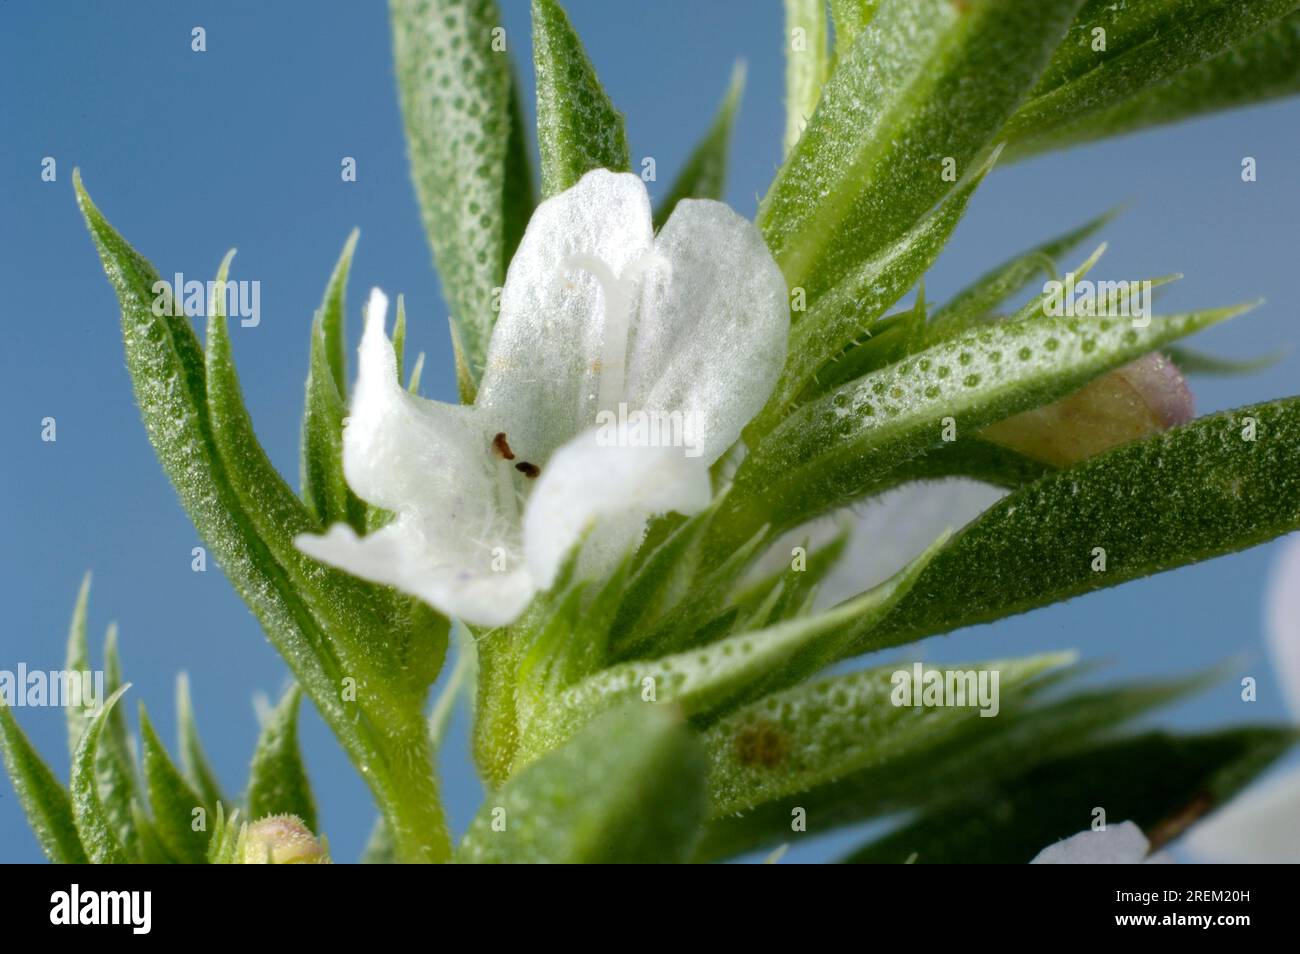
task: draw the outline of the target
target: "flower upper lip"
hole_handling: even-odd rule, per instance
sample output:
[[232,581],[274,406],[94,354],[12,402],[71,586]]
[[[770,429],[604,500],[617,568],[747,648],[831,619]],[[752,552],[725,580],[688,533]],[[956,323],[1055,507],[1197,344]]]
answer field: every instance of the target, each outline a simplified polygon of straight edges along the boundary
[[[601,574],[639,541],[647,516],[662,511],[699,512],[712,497],[707,468],[738,439],[742,428],[767,400],[784,360],[789,317],[785,282],[755,226],[719,202],[685,199],[655,237],[646,187],[635,175],[594,170],[571,189],[539,205],[510,266],[477,400],[466,408],[409,395],[398,383],[395,352],[384,331],[387,298],[376,289],[368,302],[358,378],[344,435],[344,474],[358,496],[397,515],[389,525],[360,539],[345,524],[296,540],[304,553],[368,579],[395,586],[468,623],[495,627],[513,622],[538,590],[549,588],[568,553],[584,539],[578,566],[584,574]],[[648,411],[681,412],[691,450],[595,440],[597,412],[621,404]]]

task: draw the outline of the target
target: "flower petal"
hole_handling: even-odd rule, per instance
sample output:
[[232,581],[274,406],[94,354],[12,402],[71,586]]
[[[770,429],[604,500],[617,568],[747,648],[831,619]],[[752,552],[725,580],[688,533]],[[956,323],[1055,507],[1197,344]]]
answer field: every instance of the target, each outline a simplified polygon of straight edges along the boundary
[[491,454],[493,428],[482,411],[411,396],[397,381],[395,352],[384,331],[387,298],[375,288],[367,306],[366,325],[359,353],[359,374],[344,432],[344,471],[349,484],[362,499],[396,513],[393,523],[361,539],[346,525],[336,525],[324,536],[301,535],[295,542],[308,555],[363,578],[397,588],[422,599],[443,612],[477,625],[502,625],[511,621],[526,605],[534,589],[524,568],[514,501],[510,501],[510,514],[501,511],[499,468],[506,466]]
[[397,381],[395,352],[384,331],[387,298],[375,288],[367,306],[365,329],[359,352],[359,371],[344,432],[344,472],[351,489],[368,502],[400,513],[417,513],[423,517],[441,511],[451,525],[467,507],[476,522],[484,516],[477,504],[489,496],[494,478],[489,429],[474,409],[422,399],[407,392]]
[[1149,843],[1138,826],[1129,820],[1117,825],[1111,825],[1102,830],[1087,830],[1045,848],[1032,860],[1030,864],[1137,864],[1146,861],[1149,848]]
[[595,423],[604,325],[604,291],[592,273],[565,261],[579,254],[601,260],[617,276],[652,250],[653,234],[649,197],[639,176],[597,170],[587,173],[575,186],[537,206],[510,265],[476,405],[511,423],[507,434],[511,447],[524,459],[543,464],[557,448]]
[[[495,572],[491,553],[440,544],[411,517],[400,516],[392,523],[360,539],[347,524],[336,524],[323,536],[302,535],[294,542],[307,555],[362,578],[395,587],[422,600],[445,613],[471,624],[494,627],[509,624],[525,609],[535,590],[530,575],[521,565]],[[508,567],[503,555],[499,566]],[[474,559],[469,553],[481,555],[483,559]]]
[[640,315],[628,353],[626,390],[630,409],[684,412],[692,444],[712,464],[739,436],[742,428],[765,405],[785,360],[790,311],[785,280],[757,228],[723,203],[709,200],[682,200],[655,241],[655,252],[664,265],[645,287]]
[[1193,827],[1183,840],[1183,846],[1199,860],[1223,863],[1300,863],[1300,770],[1293,769],[1272,781],[1245,792]]
[[669,510],[691,515],[707,507],[712,493],[705,459],[687,457],[682,448],[637,445],[628,439],[627,428],[618,428],[614,437],[605,429],[591,429],[558,450],[544,469],[524,513],[524,548],[528,567],[539,589],[549,589],[569,552],[581,540],[598,517],[601,521],[600,531],[584,545],[580,569],[584,575],[597,575],[611,568],[642,535],[647,516]]

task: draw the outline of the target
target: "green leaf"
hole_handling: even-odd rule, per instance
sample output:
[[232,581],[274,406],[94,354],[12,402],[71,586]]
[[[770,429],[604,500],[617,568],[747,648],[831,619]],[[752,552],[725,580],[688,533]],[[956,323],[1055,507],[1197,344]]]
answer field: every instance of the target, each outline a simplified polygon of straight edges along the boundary
[[99,774],[97,768],[100,738],[116,703],[130,685],[120,686],[105,702],[103,709],[93,718],[83,734],[72,762],[70,786],[74,821],[79,837],[91,863],[127,863],[131,857],[119,838],[116,820],[110,815],[100,796]]
[[574,186],[585,172],[599,167],[621,172],[631,167],[623,116],[615,108],[601,85],[581,43],[561,5],[555,0],[532,0],[533,54],[536,74],[539,152],[541,157],[542,195],[546,199]]
[[813,303],[806,314],[796,320],[791,329],[786,364],[766,407],[746,431],[750,442],[788,416],[791,406],[825,391],[818,374],[840,359],[860,340],[873,334],[878,318],[924,275],[943,249],[996,155],[992,157],[966,183],[907,234],[855,267],[854,271]]
[[742,633],[701,648],[651,660],[629,662],[606,668],[562,693],[544,718],[539,718],[524,741],[523,757],[550,749],[599,714],[627,702],[641,700],[673,705],[693,719],[712,715],[807,676],[830,662],[894,607],[920,575],[926,563],[941,544],[942,539],[904,569],[870,591],[818,615],[792,619],[756,632]]
[[193,711],[188,676],[183,672],[177,675],[176,704],[180,759],[185,778],[201,797],[201,803],[207,809],[209,816],[214,817],[219,803],[231,804],[222,794],[218,780],[212,770],[202,747]]
[[1089,237],[1114,218],[1117,210],[1112,210],[1069,232],[1049,240],[999,265],[962,290],[931,316],[927,340],[934,341],[957,330],[965,329],[978,320],[988,317],[998,306],[1024,288],[1037,276],[1042,275],[1049,279],[1058,278],[1055,263],[1058,258]]
[[30,743],[15,719],[9,705],[0,698],[0,752],[8,775],[28,821],[45,855],[54,863],[71,864],[86,863],[87,859],[75,826],[72,808],[67,792]]
[[[409,860],[430,859],[450,852],[430,770],[427,739],[420,711],[414,703],[394,711],[386,692],[360,692],[353,703],[343,699],[347,678],[362,684],[377,664],[375,647],[367,644],[341,659],[339,654],[360,631],[343,629],[327,635],[247,513],[218,447],[209,410],[208,382],[203,352],[187,319],[162,306],[154,315],[155,287],[166,288],[154,268],[116,233],[89,199],[74,171],[78,202],[120,303],[127,364],[149,437],[189,516],[234,585],[356,764],[371,767],[365,774]],[[223,410],[227,448],[241,468],[242,492],[260,506],[275,505],[277,519],[314,520],[268,464],[251,434],[238,394],[227,376],[217,404]],[[417,663],[438,663],[436,631],[419,643],[436,651],[408,660],[392,643],[392,670],[411,675]],[[211,343],[216,371],[232,376],[222,322],[218,321],[218,338]],[[279,537],[281,553],[287,527],[260,511],[255,515]],[[328,607],[335,612],[352,612],[350,605]],[[427,669],[413,674],[425,679]]]
[[[397,725],[420,705],[437,674],[445,648],[446,628],[401,626],[393,616],[409,607],[410,599],[314,562],[294,545],[297,535],[319,532],[320,525],[278,474],[260,446],[244,403],[232,356],[224,309],[219,300],[210,310],[207,337],[208,412],[212,434],[228,478],[255,531],[289,579],[294,591],[329,634],[331,647],[351,676],[372,686],[363,704],[380,725]],[[225,287],[229,254],[218,273],[217,288]]]
[[1092,140],[1121,135],[1218,111],[1267,101],[1300,93],[1300,12],[1287,17],[1213,57],[1145,89],[1118,104],[1084,114],[1041,133],[1028,130],[1010,146],[1010,157],[1015,159]]
[[89,714],[94,711],[93,705],[88,705],[87,691],[93,685],[85,680],[93,678],[90,661],[86,626],[88,599],[92,576],[88,571],[83,578],[78,594],[69,628],[65,658],[65,672],[81,677],[81,706],[65,706],[65,715],[67,726],[69,756],[75,753],[81,735],[88,722]]
[[[1021,685],[1015,693],[1003,700],[998,718],[936,723],[937,732],[912,737],[905,747],[884,760],[817,786],[763,803],[742,814],[715,817],[707,826],[695,860],[710,861],[764,848],[790,839],[792,808],[805,810],[811,836],[892,813],[944,804],[967,789],[1091,745],[1126,722],[1206,686],[1204,676],[1075,693],[1037,705],[1034,700],[1062,676],[1076,675],[1079,667],[1047,673]],[[754,705],[756,720],[764,717],[760,703]],[[757,753],[764,750],[751,742],[747,748]]]
[[655,229],[662,227],[682,199],[695,198],[722,200],[724,195],[728,156],[734,122],[744,88],[746,71],[743,62],[737,62],[733,69],[729,86],[711,127],[689,157],[665,197],[654,212]]
[[[96,768],[99,780],[99,795],[127,854],[133,861],[141,860],[142,840],[148,836],[143,829],[148,827],[140,796],[135,750],[123,710],[115,710],[108,715],[106,728],[98,749]],[[105,690],[111,695],[124,684],[118,645],[118,630],[116,624],[109,624],[104,641]]]
[[1295,742],[1295,730],[1258,727],[1183,737],[1154,733],[1110,743],[985,784],[968,786],[958,804],[928,814],[854,853],[848,860],[855,863],[898,863],[911,857],[918,863],[1025,863],[1053,843],[1090,827],[1095,806],[1104,808],[1108,825],[1134,820],[1157,850],[1196,820],[1221,805],[1282,755]]
[[509,104],[510,114],[510,130],[507,146],[503,193],[503,271],[512,259],[538,201],[535,183],[519,78],[516,71],[512,66]]
[[850,49],[857,36],[870,20],[879,5],[880,0],[830,0],[830,7],[835,33],[836,53]]
[[140,704],[140,716],[144,775],[153,817],[153,827],[170,856],[181,863],[194,864],[206,863],[206,823],[200,831],[194,831],[195,810],[203,811],[206,822],[207,809],[202,800],[173,763],[149,720],[143,703]]
[[[1117,4],[1110,0],[1089,0],[1032,96],[1007,123],[1006,136],[1013,141],[1055,136],[1061,127],[1079,124],[1093,114],[1117,107],[1156,84],[1211,59],[1272,25],[1297,8],[1296,0],[1150,0],[1143,4]],[[1093,51],[1094,29],[1105,29],[1106,51]]]
[[698,740],[670,707],[635,703],[615,710],[590,725],[567,744],[521,771],[488,799],[472,823],[459,850],[458,860],[471,863],[513,862],[588,863],[673,863],[689,859],[705,810],[705,764]]
[[[915,749],[931,744],[982,715],[977,699],[970,699],[970,706],[916,707],[893,704],[893,674],[901,670],[911,673],[911,663],[898,663],[790,688],[743,707],[710,727],[703,735],[710,762],[710,815],[719,817],[751,809],[761,804],[808,790],[853,773],[909,754]],[[998,673],[997,693],[1009,697],[1047,670],[1073,662],[1073,653],[1061,653],[975,664],[945,664],[947,670]],[[994,695],[995,705],[1001,705],[1000,695]]]
[[517,240],[518,190],[518,136],[511,108],[512,78],[509,52],[492,48],[505,39],[500,15],[493,0],[390,0],[395,63],[413,182],[451,316],[453,336],[463,351],[467,384],[472,385],[483,368],[495,315],[491,308],[493,289],[503,285],[508,256]]
[[810,304],[862,262],[904,236],[972,170],[990,150],[1001,126],[1036,80],[1081,0],[990,0],[977,4],[958,4],[945,0],[884,3],[839,62],[804,133],[785,161],[760,209],[758,222],[790,286],[806,288]]
[[344,477],[342,459],[342,432],[346,409],[346,377],[344,320],[347,279],[359,232],[355,229],[349,236],[328,283],[321,306],[312,322],[310,358],[303,417],[300,462],[300,476],[303,498],[319,525],[326,526],[345,521],[359,531],[364,531],[364,505],[351,493]]
[[236,864],[242,855],[247,826],[239,817],[239,810],[233,810],[227,818],[223,805],[218,805],[215,825],[212,837],[209,843],[207,856],[209,864]]
[[1224,358],[1219,356],[1183,347],[1174,347],[1165,350],[1168,356],[1183,374],[1234,376],[1251,374],[1271,367],[1278,363],[1286,354],[1285,350],[1281,349],[1257,358],[1241,360]]
[[315,803],[297,739],[297,722],[301,691],[295,684],[289,689],[263,726],[250,769],[246,804],[249,818],[255,820],[271,815],[287,814],[297,816],[313,833],[319,833]]
[[942,446],[943,419],[953,419],[959,439],[992,422],[1063,397],[1100,374],[1241,312],[1242,308],[1220,309],[1175,316],[1156,316],[1140,329],[1127,319],[1057,318],[1043,316],[1040,303],[1033,303],[1021,314],[1032,315],[975,328],[841,387],[796,411],[758,442],[736,475],[736,482],[714,526],[723,532],[715,546],[725,553],[731,541],[747,538],[755,527],[769,524],[781,531],[860,498],[888,478],[891,471],[925,451]]
[[[1300,397],[1215,414],[1047,476],[1002,499],[953,538],[929,566],[918,583],[878,629],[854,648],[860,653],[998,619],[1095,590],[1253,546],[1300,527]],[[1105,571],[1094,570],[1097,547],[1105,550]]]
[[786,31],[786,120],[783,149],[787,155],[795,145],[818,104],[822,91],[830,74],[831,63],[825,0],[784,0]]

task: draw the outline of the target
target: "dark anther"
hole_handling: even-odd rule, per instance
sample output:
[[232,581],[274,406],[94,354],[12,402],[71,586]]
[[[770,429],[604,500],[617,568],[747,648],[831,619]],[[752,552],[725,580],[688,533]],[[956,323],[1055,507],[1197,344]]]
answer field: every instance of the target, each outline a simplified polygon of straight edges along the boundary
[[515,468],[529,479],[536,479],[540,474],[540,468],[535,465],[528,462],[520,462],[515,465]]
[[507,441],[505,432],[499,432],[494,437],[492,443],[494,451],[500,456],[506,460],[513,460],[515,456]]

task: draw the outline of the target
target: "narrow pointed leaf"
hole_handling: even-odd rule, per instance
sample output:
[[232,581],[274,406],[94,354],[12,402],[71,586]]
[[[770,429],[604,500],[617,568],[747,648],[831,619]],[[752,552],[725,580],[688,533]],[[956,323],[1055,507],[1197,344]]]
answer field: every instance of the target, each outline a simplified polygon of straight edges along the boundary
[[[86,625],[88,600],[92,574],[86,572],[80,587],[69,627],[65,660],[65,671],[70,674],[85,674],[93,678],[90,662]],[[87,691],[94,683],[88,684],[83,679],[81,683],[82,705],[64,707],[67,725],[69,757],[75,752],[81,735],[89,719],[88,713],[93,712],[93,706],[88,704]],[[103,700],[93,700],[97,703]]]
[[1001,785],[981,786],[977,796],[946,809],[930,813],[854,853],[848,860],[857,863],[898,863],[912,856],[917,863],[1026,863],[1048,846],[1091,826],[1095,807],[1104,807],[1109,825],[1131,820],[1141,828],[1156,850],[1182,832],[1187,826],[1225,802],[1283,754],[1296,741],[1292,730],[1258,727],[1191,736],[1153,733],[1104,745],[1003,779]]
[[51,862],[63,864],[80,864],[88,861],[74,822],[71,803],[67,792],[33,747],[14,718],[10,706],[0,699],[0,750],[6,770],[25,815],[43,851]]
[[312,323],[310,358],[303,418],[300,461],[300,473],[303,499],[321,525],[326,526],[336,522],[347,522],[357,527],[357,519],[365,510],[349,489],[343,473],[342,458],[342,429],[345,412],[346,377],[344,319],[347,280],[353,254],[359,233],[355,229],[350,235],[331,276],[321,306]]
[[297,816],[312,832],[319,833],[315,803],[297,739],[297,719],[302,691],[295,685],[288,690],[263,727],[250,769],[246,804],[249,818],[255,820],[271,815],[287,814]]
[[1069,232],[1049,240],[1001,264],[958,293],[931,316],[927,338],[931,341],[956,329],[964,329],[975,321],[986,317],[1007,299],[1026,287],[1037,275],[1051,280],[1057,277],[1055,263],[1059,257],[1094,234],[1114,217],[1115,212],[1108,212]]
[[864,260],[909,232],[989,152],[1003,123],[1037,79],[1080,4],[1080,0],[991,0],[970,4],[939,0],[884,3],[841,58],[802,137],[788,156],[760,209],[759,223],[790,285],[807,288],[810,303]]
[[223,797],[219,784],[202,747],[192,707],[188,676],[182,672],[177,676],[176,703],[180,758],[184,776],[188,782],[200,796],[210,817],[214,817],[218,803],[234,804]]
[[1146,327],[1135,327],[1130,319],[1051,318],[1032,305],[1025,312],[1037,316],[999,322],[966,332],[843,386],[796,411],[761,440],[737,473],[736,483],[714,526],[732,534],[723,540],[744,539],[756,525],[770,524],[782,531],[859,498],[887,477],[893,469],[923,452],[941,446],[944,419],[954,420],[959,436],[1016,413],[1057,400],[1105,372],[1241,312],[1241,308],[1152,317]]
[[[148,435],[190,518],[242,598],[248,605],[355,763],[372,766],[366,777],[391,822],[404,857],[433,859],[450,851],[445,830],[428,766],[416,765],[427,741],[420,711],[413,709],[407,719],[376,725],[366,710],[370,704],[383,701],[381,693],[359,693],[355,702],[345,703],[341,689],[348,678],[361,680],[372,663],[370,654],[343,666],[321,626],[257,531],[230,480],[208,416],[208,387],[203,352],[186,316],[153,313],[157,271],[116,233],[92,203],[74,172],[78,203],[120,303],[127,364]],[[306,512],[276,474],[274,481],[257,489],[262,498],[280,503],[287,492],[286,513]],[[258,464],[256,446],[243,443],[236,448],[250,465]],[[403,748],[402,758],[387,758],[384,753],[395,746]]]
[[541,156],[542,196],[548,198],[576,184],[583,174],[597,167],[626,172],[631,166],[623,117],[607,96],[579,39],[561,5],[555,0],[532,0],[533,54],[536,73],[539,151]]
[[[866,651],[990,621],[1137,578],[1250,547],[1300,528],[1300,398],[1290,398],[1212,415],[1047,476],[1002,499],[962,531],[935,558],[918,583],[878,629],[854,648]],[[1097,548],[1104,550],[1104,571],[1099,566]]]
[[635,703],[610,713],[586,728],[568,744],[521,771],[487,800],[466,834],[457,858],[468,863],[515,862],[588,863],[671,863],[689,859],[705,812],[705,762],[698,742],[682,720],[667,707]]
[[1026,129],[1010,143],[1009,155],[1012,160],[1089,141],[1129,133],[1222,110],[1246,106],[1300,93],[1300,12],[1284,18],[1213,57],[1188,68],[1113,105],[1097,109],[1044,130]]
[[654,214],[655,229],[662,227],[682,199],[695,198],[722,200],[724,196],[729,149],[734,122],[744,88],[746,71],[743,62],[738,62],[734,68],[728,89],[711,127],[693,151]]
[[72,763],[70,788],[75,826],[91,863],[126,863],[132,859],[120,840],[114,819],[110,816],[100,797],[97,764],[100,740],[116,703],[130,684],[119,687],[105,702],[103,709],[93,718],[83,734]]
[[818,615],[790,620],[756,632],[742,633],[702,648],[650,660],[632,662],[609,667],[563,693],[546,723],[538,725],[526,741],[529,753],[551,748],[597,714],[629,701],[652,699],[658,704],[671,703],[693,719],[715,714],[815,672],[887,614],[913,584],[939,544],[934,545],[898,574],[866,593]]
[[786,117],[784,148],[787,155],[794,146],[815,110],[830,72],[831,62],[825,0],[784,0],[786,33],[785,39],[786,53]]
[[[791,838],[791,810],[797,806],[805,811],[811,836],[905,810],[929,808],[950,802],[962,792],[1095,744],[1124,724],[1205,687],[1205,678],[1197,677],[1079,692],[1044,702],[1034,701],[1056,681],[1078,669],[1048,672],[1020,685],[1016,692],[1003,699],[998,718],[934,722],[935,732],[913,735],[906,747],[882,761],[808,789],[779,796],[738,815],[718,815],[710,821],[697,852],[697,861],[719,860],[733,855],[766,848]],[[763,737],[750,733],[746,747],[755,754],[765,750],[755,743]],[[764,717],[759,703],[752,707],[758,719]]]
[[[1076,124],[1088,114],[1115,107],[1153,86],[1236,46],[1296,10],[1296,0],[1150,0],[1142,4],[1117,4],[1109,0],[1090,0],[1044,75],[1043,83],[1007,124],[1006,135],[1011,140],[1046,136],[1065,124]],[[1097,28],[1105,30],[1105,51],[1094,49]]]
[[[710,760],[710,813],[713,818],[747,810],[762,803],[805,791],[855,772],[908,754],[913,748],[929,744],[973,719],[981,719],[979,701],[970,698],[968,706],[927,707],[899,706],[892,702],[894,672],[911,669],[911,664],[900,663],[785,689],[735,711],[703,733]],[[1048,670],[1072,662],[1073,654],[1056,654],[946,667],[962,671],[998,673],[998,691],[1009,699],[1021,686]]]
[[[255,532],[289,580],[293,590],[330,634],[330,647],[355,680],[370,682],[374,688],[366,694],[366,704],[382,724],[399,724],[404,694],[421,701],[437,670],[410,664],[407,656],[413,640],[432,642],[419,655],[420,661],[442,658],[438,632],[409,632],[393,624],[392,615],[398,605],[405,606],[410,600],[336,570],[324,568],[301,552],[293,542],[298,535],[320,532],[321,526],[275,470],[258,441],[242,397],[242,391],[232,357],[227,323],[219,297],[209,316],[206,347],[207,409],[213,440],[225,469],[226,476]],[[226,281],[229,255],[217,275],[218,288]],[[445,649],[445,629],[440,638]]]
[[493,288],[503,285],[507,259],[506,237],[515,213],[505,209],[512,169],[511,69],[509,48],[517,39],[506,35],[497,5],[493,0],[390,0],[395,64],[413,183],[455,332],[464,352],[468,377],[474,382],[483,369],[494,317],[491,306]]
[[[152,814],[154,831],[171,856],[178,862],[192,864],[206,863],[207,833],[208,828],[207,807],[174,764],[152,726],[142,703],[140,709],[140,722],[142,742],[144,775]],[[204,824],[195,831],[196,809],[201,811]]]
[[963,214],[970,199],[990,167],[986,164],[930,215],[926,216],[916,227],[878,253],[870,256],[833,288],[811,305],[807,313],[795,321],[791,330],[786,365],[766,408],[746,431],[750,439],[765,433],[786,415],[794,404],[824,392],[817,375],[859,340],[872,334],[877,319],[920,280],[937,258]]
[[1276,365],[1286,354],[1285,350],[1281,349],[1260,357],[1251,359],[1230,359],[1184,347],[1166,348],[1169,357],[1182,373],[1193,375],[1220,376],[1235,376],[1252,374]]

